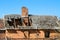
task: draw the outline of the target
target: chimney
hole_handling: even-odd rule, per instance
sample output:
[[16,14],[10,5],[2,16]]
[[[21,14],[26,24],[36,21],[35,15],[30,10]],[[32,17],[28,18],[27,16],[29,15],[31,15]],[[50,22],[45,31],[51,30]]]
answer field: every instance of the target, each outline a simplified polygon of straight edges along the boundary
[[22,17],[28,17],[28,9],[26,7],[22,7]]

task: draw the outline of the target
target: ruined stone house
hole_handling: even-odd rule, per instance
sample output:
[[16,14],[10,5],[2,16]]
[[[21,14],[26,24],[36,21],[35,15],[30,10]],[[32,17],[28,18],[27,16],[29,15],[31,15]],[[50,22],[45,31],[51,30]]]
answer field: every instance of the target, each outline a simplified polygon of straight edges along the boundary
[[[60,38],[60,29],[59,31],[60,27],[60,20],[57,20],[59,19],[55,16],[43,16],[33,15],[29,15],[28,13],[28,9],[26,7],[22,7],[22,14],[21,15],[19,14],[5,15],[3,20],[2,18],[0,21],[0,39],[4,38],[3,39],[4,40],[5,37],[5,39],[10,40],[19,40],[17,39],[21,40],[25,40],[26,39],[27,40],[38,40],[36,39],[41,40],[42,37],[42,40],[46,39],[45,40],[46,40],[50,39],[49,40],[51,39],[50,38],[55,39],[56,38]],[[49,39],[47,39],[44,38],[48,38]],[[25,38],[25,39],[24,39],[24,38]]]

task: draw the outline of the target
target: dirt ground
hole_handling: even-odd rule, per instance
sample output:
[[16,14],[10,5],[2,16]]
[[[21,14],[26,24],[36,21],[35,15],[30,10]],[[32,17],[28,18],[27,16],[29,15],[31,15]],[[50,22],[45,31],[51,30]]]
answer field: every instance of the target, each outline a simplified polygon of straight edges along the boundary
[[[29,34],[27,30],[26,34],[25,32],[26,36],[25,37],[24,32],[20,30],[13,30],[16,32],[10,31],[10,33],[7,29],[6,34],[6,36],[9,38],[26,38],[27,35],[27,39],[28,38],[45,38],[44,34],[45,36],[44,31],[39,31],[39,35],[38,37],[36,32],[32,32]],[[50,38],[54,38],[59,37],[59,35],[60,33],[56,33],[52,32],[51,34],[50,32]],[[28,33],[29,35],[28,37]]]
[[[44,34],[45,36],[44,31],[40,30],[39,32],[39,36],[37,36],[37,32],[35,32],[33,31],[35,30],[31,31],[30,35],[27,30],[26,32],[25,30],[26,33],[25,33],[27,36],[27,38],[24,34],[24,32],[25,31],[20,30],[7,30],[4,32],[1,31],[0,35],[0,39],[3,40],[5,39],[3,38],[7,38],[9,40],[38,40],[36,39],[41,40],[51,40],[58,37],[60,37],[60,33],[51,32],[50,35],[50,37],[46,39],[43,38],[45,38]],[[52,39],[48,39],[51,38],[52,38]],[[29,35],[28,37],[28,33]]]

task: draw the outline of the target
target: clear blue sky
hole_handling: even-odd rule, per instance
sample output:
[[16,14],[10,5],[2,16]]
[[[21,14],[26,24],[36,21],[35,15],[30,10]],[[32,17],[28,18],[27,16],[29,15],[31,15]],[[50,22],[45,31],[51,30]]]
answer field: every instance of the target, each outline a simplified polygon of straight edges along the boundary
[[21,14],[21,7],[26,6],[29,10],[29,14],[38,15],[54,15],[60,17],[60,0],[0,0],[0,17],[1,19],[4,15],[9,14]]

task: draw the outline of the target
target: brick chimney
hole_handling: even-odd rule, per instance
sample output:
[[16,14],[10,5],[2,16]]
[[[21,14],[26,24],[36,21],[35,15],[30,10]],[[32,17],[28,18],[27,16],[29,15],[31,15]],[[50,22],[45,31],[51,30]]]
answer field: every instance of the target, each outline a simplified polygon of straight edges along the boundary
[[22,7],[22,17],[28,17],[28,9],[26,7]]

